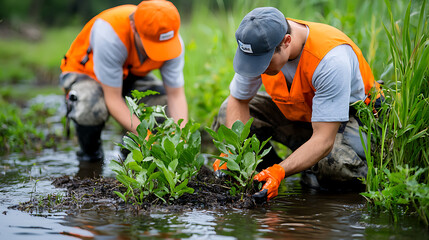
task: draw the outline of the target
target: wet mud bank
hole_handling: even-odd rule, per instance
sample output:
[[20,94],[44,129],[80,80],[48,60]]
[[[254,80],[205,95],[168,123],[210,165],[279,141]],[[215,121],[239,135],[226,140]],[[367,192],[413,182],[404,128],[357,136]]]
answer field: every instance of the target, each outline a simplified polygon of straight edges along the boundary
[[168,204],[159,199],[154,196],[149,196],[142,205],[131,202],[126,203],[118,196],[113,191],[125,192],[127,188],[114,178],[105,177],[89,178],[83,178],[68,176],[64,176],[53,179],[52,183],[56,188],[65,189],[65,192],[39,197],[35,197],[29,201],[12,206],[10,208],[32,213],[45,212],[65,211],[70,214],[81,211],[90,210],[100,211],[104,210],[115,211],[124,211],[137,214],[151,212],[176,212],[206,209],[251,209],[261,205],[256,203],[250,195],[254,192],[241,196],[242,195],[231,196],[229,192],[230,188],[225,185],[225,181],[215,177],[213,172],[207,167],[203,166],[197,175],[187,185],[195,190],[193,194],[186,193],[177,199]]

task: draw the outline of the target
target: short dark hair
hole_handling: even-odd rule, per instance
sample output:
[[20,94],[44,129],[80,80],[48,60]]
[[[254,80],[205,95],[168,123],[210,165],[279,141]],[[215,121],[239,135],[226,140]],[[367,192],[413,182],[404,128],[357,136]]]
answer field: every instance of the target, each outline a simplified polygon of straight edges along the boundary
[[[287,19],[286,18],[287,30],[286,34],[291,34],[291,29]],[[280,52],[280,47],[282,42],[280,42],[280,43],[277,47],[276,45],[275,52],[276,53]]]

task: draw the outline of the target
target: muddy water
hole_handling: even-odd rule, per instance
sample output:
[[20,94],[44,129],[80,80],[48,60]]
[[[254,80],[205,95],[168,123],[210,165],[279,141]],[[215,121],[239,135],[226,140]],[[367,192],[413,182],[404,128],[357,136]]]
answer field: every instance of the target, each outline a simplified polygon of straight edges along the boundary
[[[66,175],[91,175],[95,171],[104,176],[114,176],[106,164],[96,166],[80,165],[75,158],[74,151],[58,151],[46,150],[39,155],[29,158],[16,154],[1,159],[0,178],[0,239],[93,239],[133,239],[147,237],[158,239],[181,239],[185,238],[196,239],[375,239],[429,239],[428,231],[418,223],[416,217],[406,217],[396,225],[391,222],[387,214],[372,216],[367,210],[365,200],[357,193],[338,194],[314,192],[300,188],[299,178],[291,177],[287,179],[281,189],[282,193],[268,205],[257,209],[247,210],[232,209],[228,211],[202,210],[171,214],[159,212],[137,216],[121,212],[85,210],[73,213],[59,212],[26,213],[10,209],[8,207],[28,200],[32,198],[63,191],[52,187],[51,178]],[[106,159],[113,159],[118,153],[118,148],[105,146]]]
[[301,188],[298,177],[289,177],[280,188],[280,195],[264,207],[250,210],[231,209],[227,211],[213,210],[202,210],[179,213],[168,213],[158,212],[136,216],[128,213],[99,209],[82,209],[78,212],[68,213],[63,211],[35,213],[29,213],[12,210],[7,207],[50,194],[63,192],[63,189],[54,188],[51,184],[52,178],[65,175],[78,176],[89,176],[100,175],[109,177],[114,175],[107,166],[109,161],[118,155],[119,150],[113,143],[118,141],[118,136],[107,130],[102,134],[106,160],[104,164],[79,164],[75,157],[75,149],[73,143],[57,151],[47,150],[30,157],[18,154],[0,157],[0,239],[137,239],[141,238],[160,239],[414,239],[429,239],[428,229],[418,223],[417,217],[404,217],[395,225],[388,214],[371,214],[366,205],[365,199],[356,193],[339,194],[315,192]]

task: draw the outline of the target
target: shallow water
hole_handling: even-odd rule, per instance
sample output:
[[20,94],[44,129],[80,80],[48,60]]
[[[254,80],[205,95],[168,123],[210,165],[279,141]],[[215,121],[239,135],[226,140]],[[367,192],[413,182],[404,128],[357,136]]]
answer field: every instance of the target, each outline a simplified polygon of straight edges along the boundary
[[[63,191],[51,185],[51,178],[67,175],[91,175],[94,166],[79,165],[73,151],[58,151],[46,150],[36,156],[28,158],[15,154],[1,159],[0,184],[0,239],[77,239],[132,239],[147,237],[158,239],[266,239],[372,239],[376,238],[387,239],[429,239],[429,235],[426,229],[418,223],[416,217],[406,217],[398,224],[393,224],[387,214],[373,216],[367,211],[365,199],[356,193],[338,194],[314,192],[302,189],[297,178],[291,177],[287,179],[282,187],[280,195],[264,207],[250,210],[232,209],[228,211],[202,210],[179,213],[153,213],[136,216],[128,213],[120,212],[85,210],[69,214],[64,212],[33,214],[13,210],[8,207],[28,200],[32,197],[45,196],[50,193],[57,193]],[[118,149],[105,147],[106,159],[113,159],[118,153]],[[105,163],[96,171],[105,176],[114,176]]]
[[115,175],[107,166],[109,161],[117,157],[119,152],[118,148],[113,144],[120,138],[107,129],[102,135],[106,160],[104,164],[79,164],[75,156],[76,144],[71,141],[61,150],[54,151],[49,149],[30,157],[18,154],[0,157],[0,239],[137,239],[141,238],[160,239],[414,239],[429,239],[429,231],[419,223],[417,217],[403,217],[396,225],[386,213],[374,214],[367,210],[366,200],[357,193],[346,193],[342,194],[315,192],[301,188],[298,177],[288,177],[281,187],[279,196],[265,206],[249,210],[235,209],[227,210],[197,210],[179,213],[166,213],[160,212],[143,214],[138,216],[128,213],[99,209],[82,209],[78,212],[68,213],[61,211],[52,213],[46,212],[32,214],[10,209],[8,207],[39,197],[64,191],[50,185],[53,178],[68,175],[81,177],[99,175],[110,177]]

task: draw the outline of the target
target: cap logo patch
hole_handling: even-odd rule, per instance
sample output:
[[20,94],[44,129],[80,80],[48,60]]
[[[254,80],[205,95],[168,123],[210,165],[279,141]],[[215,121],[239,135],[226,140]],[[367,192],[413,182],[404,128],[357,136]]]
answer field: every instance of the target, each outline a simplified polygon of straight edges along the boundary
[[174,30],[173,30],[171,31],[170,31],[166,33],[160,34],[159,40],[161,41],[165,41],[170,39],[173,38],[174,34]]
[[250,44],[246,44],[242,43],[239,39],[238,41],[239,47],[241,50],[242,51],[246,53],[253,53],[253,52],[252,48]]

